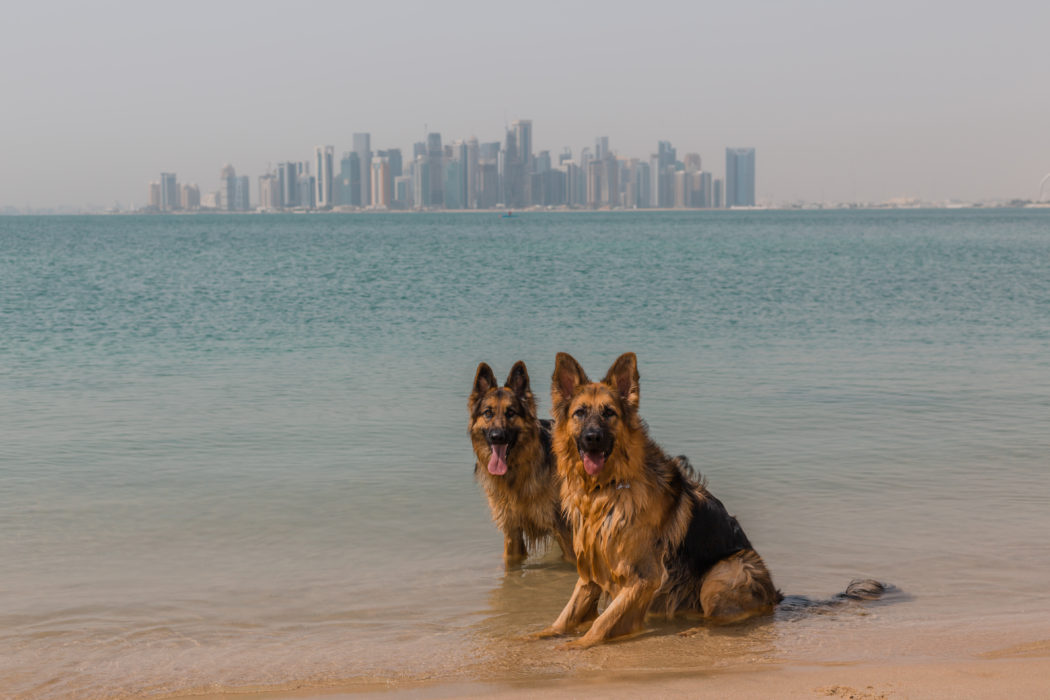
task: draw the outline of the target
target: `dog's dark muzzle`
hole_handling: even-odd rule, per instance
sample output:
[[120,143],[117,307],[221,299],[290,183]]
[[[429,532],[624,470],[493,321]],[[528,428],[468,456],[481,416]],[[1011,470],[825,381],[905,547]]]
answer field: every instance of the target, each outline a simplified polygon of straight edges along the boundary
[[517,439],[517,431],[503,428],[490,428],[485,435],[486,439],[490,445],[506,445],[511,448]]
[[611,452],[613,444],[613,437],[609,432],[600,427],[595,426],[585,428],[578,439],[578,448],[581,453],[591,453],[607,455]]

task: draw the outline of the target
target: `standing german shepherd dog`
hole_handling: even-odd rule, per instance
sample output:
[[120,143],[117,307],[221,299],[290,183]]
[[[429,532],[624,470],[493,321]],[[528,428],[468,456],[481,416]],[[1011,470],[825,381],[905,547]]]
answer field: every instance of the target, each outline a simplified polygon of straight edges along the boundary
[[504,558],[508,565],[521,562],[527,555],[528,548],[553,535],[557,540],[566,559],[573,560],[572,535],[562,512],[559,480],[551,450],[551,422],[539,420],[525,364],[520,361],[513,366],[503,387],[499,386],[490,367],[484,362],[479,364],[468,403],[470,418],[469,433],[476,457],[475,474],[485,491],[494,520],[505,537]]
[[[685,457],[670,457],[652,441],[638,413],[640,395],[636,356],[629,352],[619,357],[601,382],[590,382],[580,365],[569,354],[558,353],[552,383],[554,426],[553,446],[562,483],[562,503],[573,529],[579,578],[569,602],[555,622],[537,637],[569,634],[584,622],[595,620],[586,634],[565,646],[584,648],[641,630],[649,609],[670,614],[690,610],[715,623],[730,623],[770,613],[783,598],[764,563],[737,522],[694,475]],[[877,597],[882,584],[856,581],[841,598]],[[609,595],[609,605],[598,615],[599,598],[603,592]]]

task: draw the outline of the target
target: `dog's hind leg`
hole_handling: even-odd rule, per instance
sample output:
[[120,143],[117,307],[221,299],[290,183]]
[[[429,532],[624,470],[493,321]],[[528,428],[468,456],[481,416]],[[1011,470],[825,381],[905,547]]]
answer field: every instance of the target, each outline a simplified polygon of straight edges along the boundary
[[771,576],[763,561],[754,550],[742,550],[716,563],[706,574],[700,588],[699,597],[704,617],[717,624],[727,624],[770,613],[781,598],[780,593],[774,587]]

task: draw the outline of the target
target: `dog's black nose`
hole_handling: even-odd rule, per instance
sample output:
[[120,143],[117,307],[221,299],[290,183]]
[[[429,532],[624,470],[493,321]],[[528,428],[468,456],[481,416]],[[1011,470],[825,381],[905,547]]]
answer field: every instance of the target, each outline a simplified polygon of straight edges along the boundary
[[494,428],[488,431],[488,442],[495,444],[506,444],[508,441],[508,435],[506,430],[499,428]]
[[583,445],[590,450],[594,451],[598,449],[602,446],[603,438],[602,431],[598,428],[589,428],[583,432],[581,437]]

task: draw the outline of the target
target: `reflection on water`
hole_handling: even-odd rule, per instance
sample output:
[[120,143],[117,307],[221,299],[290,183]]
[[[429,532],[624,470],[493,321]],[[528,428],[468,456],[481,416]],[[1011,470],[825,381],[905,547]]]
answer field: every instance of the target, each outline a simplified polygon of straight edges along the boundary
[[[696,617],[679,616],[669,620],[662,616],[649,617],[647,632],[583,651],[558,649],[565,639],[527,639],[527,635],[550,625],[568,599],[577,578],[575,568],[548,555],[509,572],[489,591],[487,611],[472,628],[477,654],[469,676],[483,680],[522,680],[546,678],[634,677],[640,674],[670,674],[695,673],[755,664],[775,664],[808,656],[813,651],[812,640],[819,636],[843,637],[861,635],[885,606],[907,601],[910,596],[892,587],[881,600],[862,602],[791,598],[772,616],[729,626],[704,625]],[[844,658],[861,658],[869,650],[855,644],[852,650],[843,650]]]

